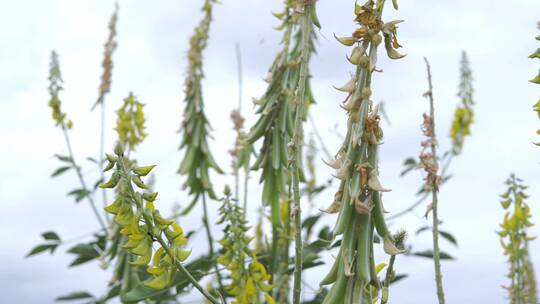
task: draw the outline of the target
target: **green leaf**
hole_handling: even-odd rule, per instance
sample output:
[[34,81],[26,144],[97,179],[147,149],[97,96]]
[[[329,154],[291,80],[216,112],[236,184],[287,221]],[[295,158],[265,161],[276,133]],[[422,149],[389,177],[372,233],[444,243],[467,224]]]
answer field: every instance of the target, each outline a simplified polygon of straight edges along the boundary
[[60,167],[54,171],[51,175],[51,177],[56,177],[60,175],[68,170],[72,168],[72,166],[63,166],[65,167]]
[[56,232],[52,231],[49,231],[42,233],[42,236],[45,240],[60,241],[60,238]]
[[80,292],[73,292],[69,294],[56,298],[55,301],[69,301],[85,299],[94,299],[94,296],[91,294],[87,292],[83,291],[78,291]]
[[57,248],[58,244],[42,244],[33,248],[26,256],[27,257],[29,257],[43,252],[47,250],[49,250],[51,254],[53,253],[56,248]]
[[391,281],[390,284],[392,284],[403,279],[408,277],[408,275],[406,274],[398,274],[394,276]]
[[415,235],[417,235],[423,232],[431,229],[431,227],[429,226],[424,226],[420,228],[415,232]]
[[451,234],[450,233],[445,231],[439,230],[439,232],[440,236],[444,238],[456,246],[458,246],[456,238]]
[[[424,250],[424,251],[412,253],[412,255],[429,258],[433,259],[433,251],[431,250]],[[440,259],[442,260],[446,259],[453,260],[455,259],[450,255],[446,253],[441,251],[440,254]]]
[[74,196],[77,203],[86,198],[90,193],[91,192],[86,189],[80,188],[82,189],[77,189],[73,190],[66,195],[70,196]]
[[92,244],[78,244],[68,250],[68,253],[85,256],[99,256],[99,254],[96,250]]
[[67,156],[60,155],[58,154],[53,155],[59,160],[65,162],[73,163],[73,159],[71,157]]

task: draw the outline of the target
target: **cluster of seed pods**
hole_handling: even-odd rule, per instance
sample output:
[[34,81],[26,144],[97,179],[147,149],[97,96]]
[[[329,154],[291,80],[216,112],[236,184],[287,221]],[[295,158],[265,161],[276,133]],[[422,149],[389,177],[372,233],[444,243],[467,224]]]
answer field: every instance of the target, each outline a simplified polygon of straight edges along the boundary
[[333,202],[324,212],[339,214],[333,232],[334,236],[343,235],[339,252],[330,271],[320,285],[332,285],[323,303],[361,303],[362,299],[371,299],[373,292],[378,293],[380,286],[375,265],[373,249],[375,230],[383,241],[385,253],[396,256],[399,252],[385,222],[381,192],[391,191],[382,186],[379,180],[378,157],[378,148],[382,141],[383,133],[379,123],[378,106],[371,101],[371,80],[374,72],[379,72],[376,67],[378,46],[383,42],[390,59],[398,59],[404,57],[395,50],[400,47],[396,35],[396,26],[400,21],[382,22],[381,17],[384,1],[368,1],[362,5],[355,5],[355,21],[360,25],[350,37],[336,38],[344,45],[353,47],[349,60],[356,68],[356,72],[344,86],[337,89],[348,94],[341,107],[348,113],[348,130],[345,139],[334,160],[328,162],[329,166],[336,170],[335,177],[341,181]]

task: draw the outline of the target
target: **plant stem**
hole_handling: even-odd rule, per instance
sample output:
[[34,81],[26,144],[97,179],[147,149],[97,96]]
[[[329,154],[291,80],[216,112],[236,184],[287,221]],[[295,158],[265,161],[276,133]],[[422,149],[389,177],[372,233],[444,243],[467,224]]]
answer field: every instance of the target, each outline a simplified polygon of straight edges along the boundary
[[300,73],[296,95],[296,107],[294,124],[292,162],[293,180],[293,192],[294,210],[293,210],[295,229],[295,265],[294,276],[293,299],[293,304],[299,304],[300,302],[302,275],[302,240],[301,217],[300,194],[299,186],[300,180],[299,168],[300,164],[300,147],[302,143],[302,115],[305,99],[306,83],[308,75],[309,53],[309,39],[311,35],[311,6],[316,4],[313,1],[305,2],[301,18],[302,20],[301,28],[302,34],[301,48],[302,52],[301,58]]
[[[208,241],[209,249],[209,253],[212,259],[214,259],[214,254],[213,239],[210,228],[208,218],[208,213],[205,193],[204,192],[200,195],[202,195],[203,215],[203,221],[206,231]],[[224,284],[223,286],[221,275],[218,268],[218,264],[214,262],[214,267],[216,271],[216,275],[218,283],[220,289],[220,293],[224,291]]]
[[331,154],[327,148],[325,143],[320,134],[312,116],[311,113],[308,113],[308,119],[309,119],[312,126],[313,132],[317,138],[317,139],[319,142],[321,148],[328,160],[333,158]]
[[[100,176],[101,180],[104,181],[104,173],[103,169],[104,157],[103,159],[104,153],[105,130],[105,106],[104,99],[101,103],[101,129],[100,142],[99,159],[98,157]],[[106,189],[102,189],[102,199],[103,206],[104,208],[107,204],[107,196]],[[105,218],[108,224],[110,224],[110,219],[108,213],[105,213]]]
[[87,195],[85,196],[89,202],[94,213],[102,229],[104,229],[107,234],[106,226],[99,212],[96,207],[93,199],[90,194],[91,193],[87,186],[83,176],[80,168],[77,164],[75,160],[68,132],[66,125],[62,122],[61,126],[64,136],[68,151],[72,164],[77,175],[83,190],[87,192]]
[[[439,225],[438,212],[438,185],[436,179],[432,186],[432,201],[433,223],[433,245],[435,272],[435,276],[438,300],[440,304],[444,304],[445,303],[440,260],[440,251],[438,238],[439,234],[438,225]],[[432,133],[431,148],[431,153],[435,162],[437,162],[436,145],[435,121],[432,79],[430,65],[426,57],[424,59],[426,66],[428,78],[429,90],[428,99],[429,97],[430,112]]]

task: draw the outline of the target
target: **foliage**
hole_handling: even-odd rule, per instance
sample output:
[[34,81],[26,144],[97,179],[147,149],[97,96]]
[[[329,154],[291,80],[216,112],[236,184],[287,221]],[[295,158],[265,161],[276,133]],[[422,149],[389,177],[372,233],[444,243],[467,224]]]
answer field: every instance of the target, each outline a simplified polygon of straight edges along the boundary
[[193,195],[192,201],[189,205],[182,213],[187,214],[193,207],[201,195],[207,194],[211,199],[217,199],[210,182],[209,171],[212,167],[217,173],[222,173],[221,169],[215,161],[209,149],[208,142],[209,123],[204,110],[204,104],[202,90],[202,80],[204,76],[203,69],[203,60],[202,53],[207,45],[208,35],[212,18],[213,6],[216,0],[205,0],[202,10],[204,14],[204,17],[196,28],[194,33],[190,40],[190,47],[187,54],[188,62],[188,69],[185,81],[185,105],[181,130],[183,137],[179,148],[185,150],[185,154],[178,170],[178,174],[187,175],[187,179],[182,188],[188,189],[189,193]]
[[527,230],[534,225],[530,220],[531,216],[530,208],[525,201],[528,197],[525,193],[526,187],[521,179],[512,174],[505,183],[509,187],[501,196],[501,206],[506,210],[503,221],[500,225],[501,229],[498,233],[501,238],[501,244],[508,259],[510,266],[509,272],[507,276],[510,280],[510,284],[503,287],[508,290],[510,303],[538,303],[537,291],[536,288],[537,284],[535,279],[534,270],[529,253],[529,242],[536,238],[528,235]]

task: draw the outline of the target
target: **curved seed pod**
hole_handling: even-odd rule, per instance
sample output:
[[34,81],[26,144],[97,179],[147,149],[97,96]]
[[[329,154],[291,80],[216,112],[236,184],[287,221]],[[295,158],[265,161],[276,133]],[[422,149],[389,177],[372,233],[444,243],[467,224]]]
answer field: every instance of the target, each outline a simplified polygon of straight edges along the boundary
[[318,285],[322,286],[331,284],[335,282],[338,274],[338,270],[340,266],[341,262],[339,258],[342,254],[342,248],[340,248],[339,252],[336,259],[335,259],[333,264],[330,270],[327,274]]
[[369,257],[370,253],[369,249],[370,247],[371,220],[369,215],[358,215],[358,222],[356,230],[358,235],[357,249],[357,270],[358,276],[361,280],[365,282],[369,282],[371,278],[370,273]]
[[342,44],[346,46],[352,46],[356,41],[357,43],[357,39],[353,37],[339,37],[334,34],[335,39],[341,43]]
[[390,235],[384,218],[383,210],[379,192],[373,192],[372,195],[373,207],[372,214],[373,218],[373,222],[377,231],[377,232],[380,236],[384,238]]

